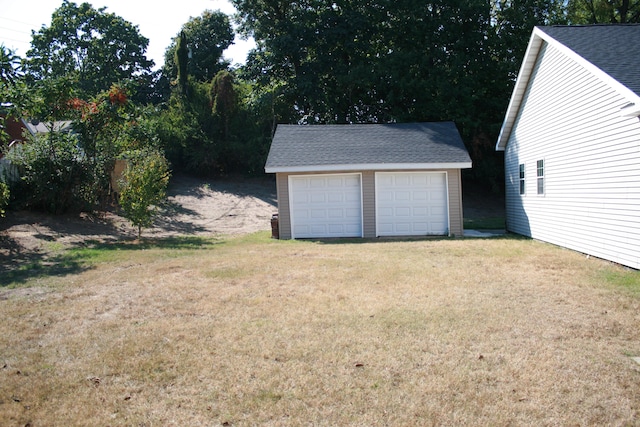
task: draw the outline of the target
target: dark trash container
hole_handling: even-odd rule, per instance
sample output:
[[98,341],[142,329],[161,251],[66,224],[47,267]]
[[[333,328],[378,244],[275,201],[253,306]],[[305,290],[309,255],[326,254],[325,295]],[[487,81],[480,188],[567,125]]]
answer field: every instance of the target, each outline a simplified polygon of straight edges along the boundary
[[272,215],[271,222],[272,238],[277,239],[279,239],[279,228],[278,215],[277,213]]

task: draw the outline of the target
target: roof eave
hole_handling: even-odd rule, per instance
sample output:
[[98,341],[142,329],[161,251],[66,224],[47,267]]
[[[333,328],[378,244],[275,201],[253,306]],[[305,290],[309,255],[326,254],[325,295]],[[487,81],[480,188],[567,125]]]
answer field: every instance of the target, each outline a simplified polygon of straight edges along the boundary
[[534,27],[525,53],[507,109],[497,142],[495,147],[496,151],[504,151],[509,138],[528,85],[529,80],[536,62],[543,40],[542,31]]
[[472,161],[467,162],[433,163],[390,163],[368,164],[347,164],[325,165],[286,166],[269,166],[265,167],[265,173],[295,173],[318,172],[345,172],[366,171],[377,170],[375,171],[390,170],[431,170],[454,169],[468,169],[472,167]]
[[[640,97],[631,90],[596,66],[579,55],[568,47],[548,35],[538,27],[534,27],[520,71],[517,78],[516,82],[499,135],[498,140],[495,147],[496,151],[504,151],[511,134],[529,83],[530,78],[543,42],[553,45],[567,56],[580,64],[600,79],[609,85],[622,96],[633,104],[640,106]],[[620,115],[624,117],[636,117],[635,112],[637,108],[626,110],[622,107]]]

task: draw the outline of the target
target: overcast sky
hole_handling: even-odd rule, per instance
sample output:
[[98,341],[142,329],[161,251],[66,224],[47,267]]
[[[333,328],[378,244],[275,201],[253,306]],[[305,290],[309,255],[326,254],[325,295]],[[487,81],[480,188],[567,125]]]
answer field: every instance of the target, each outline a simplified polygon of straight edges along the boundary
[[[228,0],[181,0],[170,2],[162,2],[146,0],[77,0],[73,3],[80,4],[87,1],[95,8],[106,7],[107,12],[113,13],[138,26],[139,32],[149,40],[147,57],[155,62],[157,68],[163,64],[165,50],[189,18],[199,16],[206,10],[219,10],[230,15],[236,11]],[[62,4],[62,0],[0,0],[0,42],[9,48],[14,49],[20,57],[24,57],[26,52],[30,48],[31,30],[39,30],[43,25],[50,26],[52,13]],[[233,64],[245,62],[247,53],[255,45],[253,41],[245,41],[236,37],[235,43],[223,54]]]

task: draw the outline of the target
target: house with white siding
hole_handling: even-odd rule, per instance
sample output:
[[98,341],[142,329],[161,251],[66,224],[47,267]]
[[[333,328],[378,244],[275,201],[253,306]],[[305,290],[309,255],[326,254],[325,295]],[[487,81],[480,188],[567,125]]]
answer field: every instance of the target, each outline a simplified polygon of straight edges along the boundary
[[635,268],[640,270],[640,25],[539,26],[533,30],[497,142],[496,149],[504,152],[506,185],[506,226],[508,231],[527,236]]

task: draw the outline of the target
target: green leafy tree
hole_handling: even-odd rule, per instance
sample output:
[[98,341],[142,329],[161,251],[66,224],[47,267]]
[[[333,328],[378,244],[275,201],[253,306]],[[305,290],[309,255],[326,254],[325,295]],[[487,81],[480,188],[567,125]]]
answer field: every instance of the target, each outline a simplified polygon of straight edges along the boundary
[[193,18],[183,25],[181,31],[166,50],[164,69],[171,78],[177,78],[186,73],[180,71],[182,66],[176,58],[176,53],[181,49],[185,49],[185,53],[180,55],[189,55],[188,61],[181,61],[188,67],[186,72],[198,81],[210,81],[221,70],[227,69],[229,64],[223,57],[223,52],[233,43],[234,35],[228,16],[221,12],[207,10],[201,16]]
[[138,228],[138,240],[141,236],[142,229],[150,226],[156,213],[155,206],[165,198],[170,175],[168,164],[164,156],[156,150],[140,150],[131,153],[128,166],[125,170],[121,184],[120,203],[126,217],[132,224]]
[[21,75],[20,57],[16,55],[14,51],[6,47],[2,44],[0,44],[0,82],[3,89],[8,86],[12,86],[16,84],[17,79],[19,79]]
[[569,0],[567,3],[567,10],[569,21],[573,24],[609,24],[640,23],[640,2],[632,0]]
[[4,217],[5,215],[5,209],[9,204],[10,193],[9,186],[5,183],[3,179],[0,179],[0,217]]
[[279,88],[271,93],[290,106],[289,111],[274,112],[273,116],[294,123],[348,123],[430,121],[452,120],[456,122],[472,155],[475,170],[497,183],[501,181],[502,165],[493,148],[510,95],[515,76],[534,25],[560,22],[565,17],[562,0],[514,0],[502,1],[470,0],[466,2],[405,0],[348,0],[330,3],[317,0],[290,2],[280,0],[232,0],[238,11],[241,33],[255,37],[257,46],[241,73],[244,78],[256,84],[262,94],[269,94],[269,88]]
[[31,78],[37,80],[67,76],[76,80],[78,89],[83,96],[90,97],[110,88],[113,83],[128,79],[141,80],[141,85],[148,85],[151,80],[151,68],[154,62],[147,59],[145,55],[149,40],[141,35],[137,27],[117,15],[106,12],[106,8],[95,9],[88,3],[77,4],[64,0],[61,6],[53,12],[51,26],[44,26],[36,32],[32,32],[31,48],[26,55],[25,68]]
[[211,84],[211,89],[210,96],[213,116],[218,119],[221,125],[220,128],[222,140],[227,142],[230,137],[230,124],[238,109],[238,98],[235,87],[233,75],[227,71],[224,70],[217,73]]
[[17,56],[13,50],[7,48],[2,44],[0,44],[0,113],[2,113],[2,117],[0,117],[0,150],[4,147],[4,143],[9,142],[9,136],[5,130],[5,118],[12,113],[14,108],[12,102],[21,85],[22,76],[19,56]]
[[188,92],[188,79],[189,75],[188,71],[189,57],[189,51],[187,37],[183,30],[181,31],[178,37],[174,56],[177,69],[177,74],[178,88],[182,96],[187,96]]

